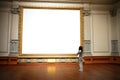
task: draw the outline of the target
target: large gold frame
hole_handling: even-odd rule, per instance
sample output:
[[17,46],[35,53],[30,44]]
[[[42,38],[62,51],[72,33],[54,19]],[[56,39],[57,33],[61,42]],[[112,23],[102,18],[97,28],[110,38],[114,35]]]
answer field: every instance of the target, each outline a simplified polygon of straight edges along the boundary
[[41,57],[45,58],[52,57],[72,57],[70,58],[78,56],[75,54],[22,54],[22,38],[23,24],[23,9],[25,8],[29,8],[44,9],[63,9],[76,10],[80,10],[80,14],[81,12],[80,17],[80,38],[81,46],[84,46],[84,27],[83,23],[84,25],[83,14],[83,8],[79,7],[35,7],[31,6],[33,7],[29,6],[20,6],[19,22],[19,52],[18,50],[19,54],[19,57],[28,57],[26,58],[31,57],[29,58],[36,57]]

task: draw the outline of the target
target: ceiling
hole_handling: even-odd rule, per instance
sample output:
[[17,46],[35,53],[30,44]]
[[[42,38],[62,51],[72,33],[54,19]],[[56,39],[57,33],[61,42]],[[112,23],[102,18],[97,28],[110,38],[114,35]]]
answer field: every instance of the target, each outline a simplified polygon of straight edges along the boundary
[[113,4],[119,2],[120,0],[0,0],[3,1],[21,1],[34,2],[58,2],[71,3],[86,3],[99,4]]

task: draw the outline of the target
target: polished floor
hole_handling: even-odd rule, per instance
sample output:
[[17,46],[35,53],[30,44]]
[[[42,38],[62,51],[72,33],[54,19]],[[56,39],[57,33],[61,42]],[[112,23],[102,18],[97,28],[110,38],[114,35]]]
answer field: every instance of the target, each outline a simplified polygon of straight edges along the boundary
[[28,63],[26,64],[9,65],[0,65],[0,80],[120,80],[120,64],[90,64],[88,65],[89,64],[84,64],[84,71],[82,72],[79,71],[79,68],[78,63],[40,63],[34,64]]

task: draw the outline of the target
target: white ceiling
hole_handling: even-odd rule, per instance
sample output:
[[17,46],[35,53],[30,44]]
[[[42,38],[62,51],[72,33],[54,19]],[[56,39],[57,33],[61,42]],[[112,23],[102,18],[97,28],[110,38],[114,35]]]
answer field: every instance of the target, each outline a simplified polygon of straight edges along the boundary
[[102,4],[111,4],[119,2],[120,0],[89,0],[93,3]]
[[35,2],[58,2],[71,3],[86,3],[99,4],[113,4],[119,2],[120,0],[0,0],[3,1],[22,1]]
[[120,1],[120,0],[18,0],[19,1],[37,1],[50,2],[65,2],[78,3],[87,3],[100,4],[113,4],[118,2],[119,1]]

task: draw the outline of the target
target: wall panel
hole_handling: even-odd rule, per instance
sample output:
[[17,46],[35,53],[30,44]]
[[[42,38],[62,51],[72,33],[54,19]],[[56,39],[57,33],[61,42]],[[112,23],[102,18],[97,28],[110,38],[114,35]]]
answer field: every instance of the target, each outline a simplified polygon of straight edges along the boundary
[[120,10],[119,8],[117,15],[117,28],[118,40],[118,46],[119,56],[120,54]]
[[92,45],[93,49],[92,47],[93,50],[93,53],[108,53],[109,51],[109,24],[108,26],[109,22],[109,19],[107,14],[106,14],[96,13],[98,14],[93,14],[92,17],[92,36],[93,44],[92,42],[93,47]]
[[9,32],[9,12],[3,11],[1,11],[0,14],[0,53],[7,53],[8,51],[8,46]]

